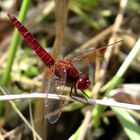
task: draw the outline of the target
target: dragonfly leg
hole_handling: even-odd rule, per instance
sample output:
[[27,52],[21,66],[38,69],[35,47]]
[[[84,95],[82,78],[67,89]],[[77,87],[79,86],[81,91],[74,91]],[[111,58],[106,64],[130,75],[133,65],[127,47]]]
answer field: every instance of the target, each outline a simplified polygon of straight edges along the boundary
[[72,96],[73,85],[72,83],[71,89],[69,95],[71,98]]
[[81,90],[84,95],[88,98],[91,98],[82,90]]
[[88,98],[91,98],[82,90],[81,89],[82,93],[86,96],[87,103],[89,103],[88,100]]
[[[72,84],[71,89],[69,95],[72,99],[79,101],[79,100],[72,95],[73,87],[74,89],[74,84]],[[77,95],[77,90],[76,93]]]
[[73,87],[75,92],[75,93],[78,97],[79,96],[77,92],[77,90],[75,86],[75,85],[74,83],[71,87],[70,94],[69,95],[71,98],[75,100],[83,103],[86,104],[86,103],[81,100],[78,99],[73,96],[72,93]]

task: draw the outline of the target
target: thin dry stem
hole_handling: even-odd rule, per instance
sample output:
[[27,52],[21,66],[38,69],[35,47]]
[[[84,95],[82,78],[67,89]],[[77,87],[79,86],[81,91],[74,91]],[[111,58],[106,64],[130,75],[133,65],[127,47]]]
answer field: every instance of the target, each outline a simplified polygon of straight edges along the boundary
[[[100,72],[100,81],[96,83],[92,90],[93,95],[98,93],[103,84],[104,84],[105,76],[107,68],[108,65],[112,54],[113,49],[113,45],[110,47],[108,47],[104,57],[105,57],[105,61],[103,62],[101,71]],[[121,25],[123,21],[124,11],[125,13],[125,8],[127,4],[127,0],[121,0],[120,5],[120,10],[115,20],[114,27],[113,25],[112,35],[109,40],[109,43],[107,44],[111,44],[116,41],[117,37],[117,33],[119,32]]]
[[[9,99],[7,101],[9,101],[9,102],[15,111],[19,116],[22,120],[28,127],[36,136],[39,140],[42,140],[42,138],[38,134],[32,127],[26,118],[23,115],[12,100],[12,98],[11,99]],[[6,98],[5,97],[10,95],[7,95],[7,94],[2,87],[0,87],[0,90],[2,92],[2,94],[4,94],[3,97],[5,98],[4,100],[6,100]],[[2,96],[0,96],[1,98]],[[4,97],[5,96],[5,97]]]
[[[22,128],[19,127],[15,127],[17,128],[10,130],[12,131],[9,131],[3,135],[4,139],[8,138],[13,135],[17,135],[15,134]],[[0,138],[0,140],[1,140],[1,139]]]
[[56,36],[55,41],[53,47],[53,56],[56,58],[60,58],[61,56],[61,48],[64,34],[64,30],[66,25],[68,10],[68,2],[70,1],[66,0],[55,0],[55,8],[56,6],[55,10],[56,26]]
[[[105,36],[107,36],[111,33],[113,26],[111,26],[109,27],[103,31],[92,38],[84,43],[80,48],[80,49],[84,49],[84,50],[97,44],[98,44],[99,41],[103,40]],[[78,49],[77,50],[78,52]]]
[[4,140],[4,138],[2,134],[1,133],[0,131],[0,140]]
[[[109,98],[104,99],[102,100],[90,98],[83,98],[75,96],[74,97],[76,100],[73,99],[69,96],[63,95],[59,95],[59,96],[56,94],[48,94],[48,98],[51,99],[56,100],[60,100],[61,97],[61,99],[63,98],[65,100],[71,101],[75,101],[77,100],[81,102],[88,104],[93,104],[91,105],[97,104],[107,106],[111,106],[125,108],[137,110],[140,110],[140,105],[131,104],[119,102],[113,101],[113,99]],[[10,95],[4,95],[0,96],[0,101],[6,101],[20,99],[29,99],[42,98],[46,98],[46,93],[40,93],[24,94],[13,94],[13,93]]]
[[87,111],[83,122],[80,129],[80,133],[78,139],[79,140],[84,140],[86,135],[89,128],[89,124],[91,119],[92,114],[91,111]]
[[[73,52],[81,52],[83,50],[90,49],[88,48],[95,46],[93,45],[97,45],[99,41],[104,39],[104,37],[109,35],[111,33],[112,29],[113,26],[111,26],[109,27],[100,33],[95,36],[89,40],[87,41],[77,49]],[[70,54],[66,56],[68,57],[67,58],[71,57],[71,54]]]

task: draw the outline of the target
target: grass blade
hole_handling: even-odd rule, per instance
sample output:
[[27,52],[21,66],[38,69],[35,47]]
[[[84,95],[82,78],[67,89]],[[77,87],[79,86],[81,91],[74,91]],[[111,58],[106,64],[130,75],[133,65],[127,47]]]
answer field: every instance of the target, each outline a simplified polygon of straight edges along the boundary
[[138,124],[133,118],[127,111],[128,110],[120,108],[114,107],[112,107],[113,111],[116,113],[116,117],[117,117],[124,130],[127,134],[128,137],[132,140],[139,140],[140,138],[140,126]]

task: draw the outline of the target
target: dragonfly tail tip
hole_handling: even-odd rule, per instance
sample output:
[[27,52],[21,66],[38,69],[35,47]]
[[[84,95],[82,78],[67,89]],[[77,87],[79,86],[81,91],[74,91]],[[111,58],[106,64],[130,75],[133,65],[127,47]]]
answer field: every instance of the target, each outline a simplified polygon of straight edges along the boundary
[[14,16],[12,13],[8,12],[7,15],[11,20],[12,18],[13,20]]

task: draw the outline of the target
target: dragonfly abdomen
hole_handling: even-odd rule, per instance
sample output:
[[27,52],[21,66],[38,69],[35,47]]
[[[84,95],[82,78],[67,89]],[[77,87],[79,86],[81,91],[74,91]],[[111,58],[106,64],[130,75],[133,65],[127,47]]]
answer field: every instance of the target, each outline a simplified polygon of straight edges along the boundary
[[45,64],[46,66],[51,67],[53,64],[54,66],[55,61],[51,55],[42,47],[41,46],[40,44],[27,29],[19,22],[13,14],[9,14],[8,12],[8,15],[13,25],[17,28],[20,33],[24,38],[25,40],[29,45],[35,52],[38,56]]

